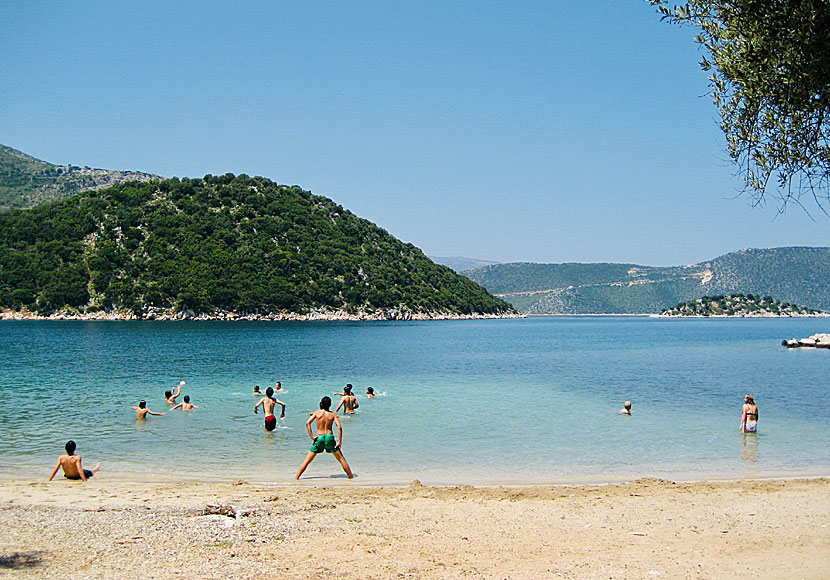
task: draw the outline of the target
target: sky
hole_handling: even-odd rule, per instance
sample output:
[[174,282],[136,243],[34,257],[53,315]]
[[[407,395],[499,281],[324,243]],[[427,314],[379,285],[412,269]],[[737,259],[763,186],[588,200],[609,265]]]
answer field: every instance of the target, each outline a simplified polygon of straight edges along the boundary
[[727,155],[692,29],[661,22],[653,7],[641,0],[482,2],[354,2],[206,1],[79,2],[2,0],[0,14],[0,142],[48,162],[188,177],[227,173],[259,175],[327,197],[433,256],[461,256],[503,262],[620,262],[659,266],[698,263],[738,249],[789,246],[830,246],[830,217],[792,207],[780,216],[775,201],[753,208]]

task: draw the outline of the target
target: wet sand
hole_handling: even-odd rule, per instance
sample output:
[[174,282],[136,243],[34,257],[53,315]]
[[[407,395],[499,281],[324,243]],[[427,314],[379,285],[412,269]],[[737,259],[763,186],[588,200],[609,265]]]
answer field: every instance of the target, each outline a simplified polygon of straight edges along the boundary
[[513,579],[772,578],[830,578],[830,478],[684,483],[647,479],[622,484],[528,487],[426,487],[416,482],[404,487],[367,487],[345,481],[324,487],[306,481],[292,486],[272,486],[244,483],[169,483],[110,481],[103,471],[89,482],[0,480],[0,573],[37,578],[266,578],[307,579],[324,577],[343,579]]

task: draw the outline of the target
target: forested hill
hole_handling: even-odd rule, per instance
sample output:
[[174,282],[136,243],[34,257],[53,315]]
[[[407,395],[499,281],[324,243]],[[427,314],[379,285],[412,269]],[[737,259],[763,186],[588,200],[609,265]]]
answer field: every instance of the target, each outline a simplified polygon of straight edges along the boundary
[[679,303],[707,296],[739,293],[772,296],[777,300],[819,310],[830,311],[830,248],[810,247],[787,247],[771,249],[748,249],[735,252],[695,265],[668,267],[655,267],[630,264],[597,263],[547,264],[517,263],[488,266],[465,271],[464,274],[510,302],[522,312],[534,314],[658,313]]
[[435,265],[415,246],[403,243],[365,219],[361,219],[330,200],[293,186],[279,185],[265,178],[226,175],[220,177],[124,183],[103,190],[87,192],[28,210],[15,210],[0,215],[0,308],[50,314],[59,310],[86,313],[109,311],[144,318],[162,317],[175,313],[243,314],[265,316],[274,314],[343,311],[360,316],[405,317],[412,315],[458,315],[511,313],[512,306],[488,294],[484,288],[444,266]]
[[151,179],[160,179],[159,176],[141,172],[104,170],[70,165],[60,166],[40,160],[7,146],[0,145],[0,212],[20,208],[29,208],[58,199],[62,199],[79,192],[96,189],[127,181],[147,181]]

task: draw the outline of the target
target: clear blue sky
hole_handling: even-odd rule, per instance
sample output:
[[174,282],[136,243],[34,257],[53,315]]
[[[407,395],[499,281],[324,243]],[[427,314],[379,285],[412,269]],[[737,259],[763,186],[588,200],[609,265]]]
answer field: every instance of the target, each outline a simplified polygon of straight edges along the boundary
[[651,6],[640,0],[506,2],[212,2],[208,1],[76,2],[3,0],[0,13],[0,142],[52,163],[147,171],[170,177],[244,172],[299,186],[328,197],[434,256],[464,256],[503,261],[566,262],[633,262],[651,266],[696,263],[740,248],[797,245],[830,246],[830,219],[815,212],[816,223],[795,206],[778,218],[775,204],[753,209],[746,198],[735,198],[740,183],[727,159],[692,30],[662,23]]

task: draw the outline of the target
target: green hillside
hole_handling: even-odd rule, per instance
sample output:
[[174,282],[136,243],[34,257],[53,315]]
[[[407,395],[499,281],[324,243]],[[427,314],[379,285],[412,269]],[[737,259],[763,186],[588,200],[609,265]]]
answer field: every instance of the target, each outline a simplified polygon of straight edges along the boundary
[[663,267],[640,266],[629,264],[501,264],[468,270],[463,273],[514,305],[522,312],[530,314],[645,313],[657,313],[674,305],[706,296],[738,293],[774,296],[778,300],[820,310],[830,310],[830,248],[794,248],[750,249],[727,254],[708,262],[689,266]]
[[740,293],[728,295],[707,296],[694,300],[683,302],[672,308],[663,310],[659,315],[669,317],[699,317],[722,316],[753,317],[781,317],[818,315],[818,311],[793,304],[777,301],[769,296],[763,297],[750,294],[746,295]]
[[159,178],[159,176],[138,172],[115,171],[68,165],[62,166],[42,161],[6,146],[0,144],[0,212],[12,209],[28,208],[52,201],[65,198],[79,192],[96,189],[127,181],[146,181]]
[[344,310],[353,313],[390,312],[444,314],[493,314],[511,312],[512,308],[470,280],[430,261],[417,247],[402,242],[326,198],[260,178],[227,176],[124,183],[103,190],[87,192],[31,209],[0,213],[0,308],[26,309],[45,314],[68,308],[87,313],[103,310],[129,312],[138,317],[152,317],[169,312],[265,314],[296,312]]

